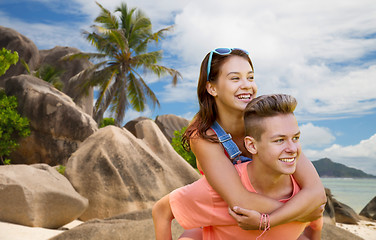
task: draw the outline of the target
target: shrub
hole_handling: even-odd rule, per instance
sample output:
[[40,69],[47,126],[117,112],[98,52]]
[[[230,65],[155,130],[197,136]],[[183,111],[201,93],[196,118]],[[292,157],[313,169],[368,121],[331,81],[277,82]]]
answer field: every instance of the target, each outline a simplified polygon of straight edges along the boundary
[[0,157],[2,164],[10,164],[10,160],[6,158],[10,155],[10,153],[18,147],[17,141],[19,137],[25,137],[30,135],[29,123],[28,119],[20,116],[17,111],[17,100],[15,96],[7,96],[3,89],[0,93]]
[[102,128],[109,125],[115,125],[115,121],[114,118],[104,118],[101,122],[99,126],[99,128]]
[[11,50],[8,50],[4,48],[3,47],[0,51],[0,76],[2,76],[9,68],[12,64],[16,64],[18,61],[19,57],[17,52],[13,52],[12,54]]
[[179,132],[178,130],[174,132],[174,136],[171,143],[175,151],[182,157],[193,167],[196,169],[197,169],[196,157],[195,156],[192,151],[186,151],[183,147],[181,140],[182,140],[182,136],[184,133],[187,127],[183,127]]

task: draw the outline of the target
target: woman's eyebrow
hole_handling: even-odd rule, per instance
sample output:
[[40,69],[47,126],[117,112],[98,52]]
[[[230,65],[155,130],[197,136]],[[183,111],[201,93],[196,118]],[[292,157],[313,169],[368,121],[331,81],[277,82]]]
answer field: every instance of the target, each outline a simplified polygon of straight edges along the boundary
[[[240,74],[240,72],[229,72],[227,75],[227,76],[231,74]],[[255,72],[252,71],[250,71],[246,74],[252,74]]]

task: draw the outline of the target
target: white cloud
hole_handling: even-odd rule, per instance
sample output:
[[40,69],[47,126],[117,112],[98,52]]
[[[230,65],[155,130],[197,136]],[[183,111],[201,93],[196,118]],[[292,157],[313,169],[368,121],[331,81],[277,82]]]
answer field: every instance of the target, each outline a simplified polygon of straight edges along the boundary
[[[376,51],[376,37],[368,37],[374,33],[376,8],[372,1],[365,0],[353,2],[347,1],[291,1],[287,2],[273,1],[190,1],[175,18],[176,29],[173,36],[164,45],[166,49],[177,53],[181,60],[188,64],[199,65],[206,53],[213,48],[225,46],[245,48],[249,50],[255,66],[256,82],[259,86],[259,93],[283,92],[292,94],[298,98],[299,104],[297,112],[305,115],[309,118],[325,118],[347,114],[361,114],[375,110],[376,102],[374,93],[376,88],[376,63],[375,59],[363,63],[360,59],[367,54]],[[336,67],[335,64],[344,64],[349,66]],[[356,66],[351,64],[357,62]]]
[[308,147],[319,147],[326,146],[333,143],[335,141],[335,137],[331,132],[329,128],[316,126],[311,123],[308,123],[301,126],[300,125],[301,136],[300,140],[303,148]]
[[358,144],[354,145],[347,146],[343,146],[335,144],[325,149],[321,150],[315,150],[305,149],[304,152],[310,160],[315,160],[326,157],[336,162],[342,163],[348,166],[363,170],[364,172],[376,175],[376,133],[368,139],[360,141]]

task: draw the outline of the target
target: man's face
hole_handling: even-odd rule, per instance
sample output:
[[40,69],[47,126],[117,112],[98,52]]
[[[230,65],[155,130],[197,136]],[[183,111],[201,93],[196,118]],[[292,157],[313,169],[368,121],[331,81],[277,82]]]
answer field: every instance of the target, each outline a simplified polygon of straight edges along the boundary
[[295,116],[292,114],[282,114],[276,116],[263,119],[263,126],[264,130],[259,141],[255,141],[255,146],[257,150],[257,155],[259,160],[269,173],[282,174],[294,174],[296,167],[296,163],[301,152],[301,148],[299,140],[300,132]]

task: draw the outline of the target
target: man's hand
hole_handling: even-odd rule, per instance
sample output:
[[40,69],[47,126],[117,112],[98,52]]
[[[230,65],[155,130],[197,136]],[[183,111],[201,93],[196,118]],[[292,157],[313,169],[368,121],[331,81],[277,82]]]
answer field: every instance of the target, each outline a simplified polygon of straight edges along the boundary
[[245,230],[258,230],[259,228],[260,221],[261,215],[259,212],[238,207],[235,207],[232,209],[229,208],[229,213],[237,222],[239,227],[240,227]]

